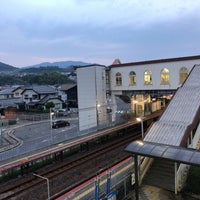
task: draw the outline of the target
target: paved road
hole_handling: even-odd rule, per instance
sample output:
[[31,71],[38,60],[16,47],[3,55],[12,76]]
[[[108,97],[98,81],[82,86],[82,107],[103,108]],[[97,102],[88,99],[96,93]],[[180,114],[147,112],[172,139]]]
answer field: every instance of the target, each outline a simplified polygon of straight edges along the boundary
[[29,143],[33,141],[36,142],[40,142],[44,140],[51,140],[56,138],[56,136],[60,135],[64,136],[65,134],[66,136],[71,135],[77,132],[78,130],[78,123],[77,119],[69,119],[68,121],[70,122],[70,126],[63,127],[56,129],[51,129],[49,121],[46,121],[34,123],[24,126],[15,129],[15,136],[19,138],[25,142],[23,143]]
[[14,135],[22,141],[20,145],[16,147],[6,151],[0,153],[0,161],[1,161],[17,156],[15,155],[20,155],[33,151],[46,147],[51,146],[49,145],[60,143],[67,140],[77,137],[80,134],[78,130],[78,119],[76,118],[72,118],[70,119],[66,119],[72,124],[68,127],[64,127],[56,129],[51,129],[50,125],[50,121],[43,121],[31,123],[29,123],[25,125],[21,125],[17,127],[15,127],[15,130]]

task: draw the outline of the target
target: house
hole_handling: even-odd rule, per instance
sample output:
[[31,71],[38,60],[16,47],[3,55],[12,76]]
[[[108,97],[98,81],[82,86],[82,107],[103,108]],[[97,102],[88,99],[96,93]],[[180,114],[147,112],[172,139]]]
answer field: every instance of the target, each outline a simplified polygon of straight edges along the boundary
[[21,99],[22,98],[10,98],[6,99],[0,99],[0,109],[4,109],[10,107],[14,107],[18,108],[19,104],[22,104],[23,103]]
[[0,91],[0,109],[4,109],[8,107],[18,107],[18,105],[22,103],[22,99],[20,97],[16,97],[13,92],[13,87],[7,87]]
[[9,88],[6,88],[0,91],[0,99],[9,99],[14,97],[13,92],[13,90],[10,86]]
[[79,107],[78,106],[78,102],[77,104],[78,100],[77,93],[77,84],[62,84],[60,88],[60,91],[66,94],[67,96],[67,101],[68,107],[75,108]]
[[25,87],[26,86],[19,86],[15,87],[12,91],[13,93],[13,97],[16,98],[22,98],[22,93]]
[[49,95],[45,97],[38,102],[34,104],[37,105],[35,106],[46,109],[45,106],[45,104],[49,102],[53,102],[55,106],[54,107],[55,110],[58,110],[64,108],[62,107],[66,107],[64,105],[64,101],[59,97],[57,95],[57,97],[53,95]]
[[39,85],[33,86],[25,87],[21,94],[22,96],[22,101],[24,102],[27,109],[36,109],[41,108],[45,109],[45,104],[50,101],[51,101],[55,104],[55,108],[58,109],[62,108],[64,103],[58,95],[58,93],[56,89],[50,86],[43,85],[37,86]]

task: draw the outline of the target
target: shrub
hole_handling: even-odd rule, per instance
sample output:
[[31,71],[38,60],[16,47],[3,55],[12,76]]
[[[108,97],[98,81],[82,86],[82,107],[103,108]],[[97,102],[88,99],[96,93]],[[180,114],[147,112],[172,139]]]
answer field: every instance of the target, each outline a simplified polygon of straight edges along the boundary
[[8,125],[13,125],[17,123],[18,122],[14,119],[10,119],[8,122]]
[[187,188],[190,192],[198,194],[200,194],[199,185],[200,187],[200,167],[191,166],[187,180]]

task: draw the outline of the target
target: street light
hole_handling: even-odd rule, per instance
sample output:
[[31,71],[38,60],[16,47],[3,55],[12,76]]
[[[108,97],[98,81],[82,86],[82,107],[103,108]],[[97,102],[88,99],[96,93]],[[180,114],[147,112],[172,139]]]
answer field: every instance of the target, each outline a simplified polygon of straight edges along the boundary
[[100,121],[99,116],[100,111],[99,110],[101,106],[98,102],[96,106],[96,110],[97,124],[97,128],[99,124],[99,119]]
[[52,112],[52,108],[50,106],[50,123],[51,137],[51,141],[53,139],[52,134],[52,117],[54,114],[54,112]]
[[141,118],[137,118],[135,119],[139,122],[141,122],[141,127],[142,139],[143,141],[144,135],[143,123],[143,119]]
[[54,112],[52,112],[52,108],[50,106],[50,127],[52,124],[52,117],[54,114]]
[[0,112],[0,121],[1,125],[0,130],[0,144],[2,145],[3,136],[2,135],[2,117]]
[[40,175],[33,173],[33,175],[42,179],[46,180],[47,184],[47,190],[48,200],[50,200],[50,192],[49,179]]

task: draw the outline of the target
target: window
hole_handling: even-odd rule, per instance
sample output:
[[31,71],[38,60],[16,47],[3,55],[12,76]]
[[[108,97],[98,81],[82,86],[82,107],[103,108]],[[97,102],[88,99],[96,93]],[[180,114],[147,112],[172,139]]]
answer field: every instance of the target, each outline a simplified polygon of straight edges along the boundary
[[129,85],[135,85],[136,83],[136,73],[133,71],[132,70],[129,74]]
[[188,69],[186,67],[182,67],[180,70],[179,75],[179,83],[182,84],[184,82],[188,75]]
[[106,73],[106,84],[109,84],[110,82],[109,76],[109,72],[107,70]]
[[117,86],[121,86],[122,84],[122,78],[121,73],[117,72],[116,75],[116,84]]
[[161,80],[161,84],[169,84],[170,77],[169,72],[170,71],[166,68],[165,68],[161,70],[160,78]]
[[33,100],[37,100],[38,99],[38,95],[33,95],[32,98]]
[[144,73],[144,84],[147,85],[152,84],[152,72],[150,70],[146,70]]
[[26,94],[24,97],[24,99],[28,99],[28,95]]

